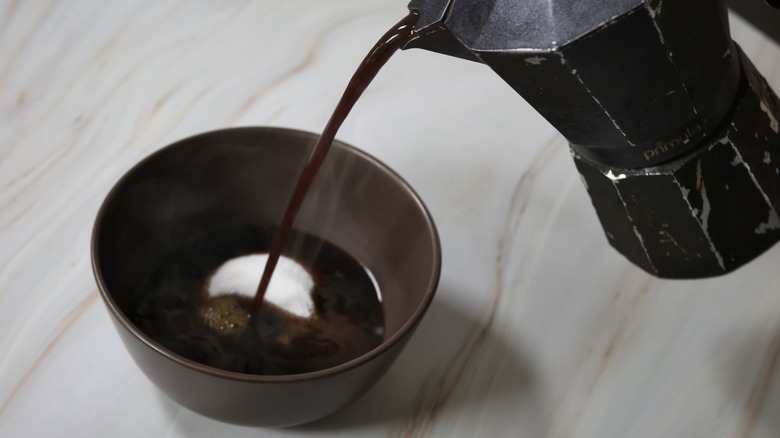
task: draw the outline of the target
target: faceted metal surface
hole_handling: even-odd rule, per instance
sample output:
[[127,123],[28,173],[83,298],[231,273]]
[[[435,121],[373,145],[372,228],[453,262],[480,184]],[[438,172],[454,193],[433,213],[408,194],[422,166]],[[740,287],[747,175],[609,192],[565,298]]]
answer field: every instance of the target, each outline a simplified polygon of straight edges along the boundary
[[451,0],[412,0],[410,8],[421,12],[416,38],[407,47],[418,47],[487,64],[566,137],[610,243],[638,266],[660,277],[691,278],[719,275],[743,265],[780,239],[780,167],[777,98],[731,40],[726,7],[722,0]]
[[486,63],[565,136],[579,154],[606,165],[638,168],[663,163],[687,152],[715,128],[731,105],[739,76],[738,64],[733,56],[725,6],[716,0],[687,0],[683,2],[627,0],[591,1],[558,0],[500,1],[454,0],[448,5],[441,1],[414,0],[409,8],[420,8],[422,24],[418,24],[417,37],[406,47],[418,47]]
[[476,51],[538,50],[551,49],[564,45],[603,25],[618,16],[643,5],[643,0],[456,0],[448,2],[440,0],[413,0],[408,8],[424,13],[420,27],[424,27],[433,20],[437,20],[435,15],[444,16],[446,11],[445,24],[469,50]]
[[582,176],[610,244],[634,263],[655,276],[670,278],[693,278],[720,275],[740,267],[780,240],[780,136],[780,102],[746,57],[742,56],[744,76],[735,106],[726,121],[694,152],[666,165],[640,170],[609,168],[598,165],[575,153],[574,161]]

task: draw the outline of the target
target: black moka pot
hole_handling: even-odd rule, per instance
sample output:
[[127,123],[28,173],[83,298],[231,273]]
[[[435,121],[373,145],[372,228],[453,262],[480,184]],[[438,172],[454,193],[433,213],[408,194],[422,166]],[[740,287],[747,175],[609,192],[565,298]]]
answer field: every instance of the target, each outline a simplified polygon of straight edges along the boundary
[[[566,137],[609,242],[635,264],[655,276],[670,278],[695,278],[721,275],[740,267],[780,240],[780,104],[777,97],[730,36],[726,6],[719,0],[412,0],[408,8],[418,13],[417,36],[406,48],[418,47],[487,64]],[[752,0],[772,13],[778,11]]]

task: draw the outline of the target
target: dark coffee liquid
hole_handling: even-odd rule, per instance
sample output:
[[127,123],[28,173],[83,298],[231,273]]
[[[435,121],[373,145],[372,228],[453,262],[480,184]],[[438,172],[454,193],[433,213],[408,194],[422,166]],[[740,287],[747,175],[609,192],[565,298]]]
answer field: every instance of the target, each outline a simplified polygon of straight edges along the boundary
[[[374,283],[365,267],[337,246],[311,235],[292,232],[284,253],[308,268],[316,283],[313,293],[315,316],[310,319],[295,317],[267,302],[257,314],[248,319],[248,326],[239,333],[226,335],[205,324],[200,314],[208,298],[204,291],[208,279],[221,264],[230,259],[244,255],[267,252],[276,229],[248,229],[221,231],[216,235],[184,245],[166,258],[139,293],[134,323],[147,335],[174,353],[209,366],[242,373],[272,375],[304,373],[336,366],[364,354],[379,345],[383,338],[383,312]],[[251,301],[249,297],[232,296],[244,316],[248,315]]]
[[252,313],[256,312],[263,304],[264,296],[281,253],[289,234],[298,211],[310,186],[313,181],[333,142],[339,128],[360,96],[376,75],[380,69],[396,51],[412,38],[413,26],[418,18],[416,14],[410,13],[387,32],[376,44],[362,62],[350,81],[322,134],[316,143],[300,176],[297,185],[289,202],[278,232],[271,247],[266,265],[257,291],[252,303]]

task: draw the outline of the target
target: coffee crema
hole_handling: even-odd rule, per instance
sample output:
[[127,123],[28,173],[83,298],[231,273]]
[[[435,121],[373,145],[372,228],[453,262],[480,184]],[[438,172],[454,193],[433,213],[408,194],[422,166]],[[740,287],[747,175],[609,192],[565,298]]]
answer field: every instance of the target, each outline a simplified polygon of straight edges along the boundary
[[[170,351],[199,363],[229,371],[251,374],[274,375],[305,373],[332,367],[361,356],[380,344],[384,334],[384,320],[380,296],[374,281],[367,269],[338,246],[312,235],[293,231],[283,253],[307,268],[314,279],[312,294],[314,313],[309,319],[294,315],[268,302],[255,315],[250,315],[251,297],[236,295],[222,295],[214,299],[205,291],[208,280],[225,260],[266,251],[275,232],[271,229],[246,228],[240,230],[224,231],[182,246],[168,255],[138,294],[134,322],[144,333]],[[223,322],[237,324],[223,332],[204,321],[203,310],[210,307],[215,311],[228,310],[234,313]],[[245,324],[241,330],[231,330]]]

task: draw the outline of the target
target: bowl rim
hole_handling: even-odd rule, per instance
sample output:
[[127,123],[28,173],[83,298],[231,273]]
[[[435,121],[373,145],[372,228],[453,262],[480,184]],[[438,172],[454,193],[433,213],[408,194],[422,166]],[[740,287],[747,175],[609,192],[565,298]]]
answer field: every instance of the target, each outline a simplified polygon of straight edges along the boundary
[[104,280],[100,262],[97,256],[103,220],[112,201],[119,189],[129,177],[158,156],[166,153],[173,149],[185,147],[196,140],[229,132],[243,132],[257,134],[272,133],[308,137],[314,142],[320,135],[307,131],[289,128],[268,126],[245,126],[219,129],[204,132],[181,139],[162,147],[143,158],[124,173],[108,192],[102,202],[95,219],[91,236],[90,253],[93,274],[102,298],[112,316],[132,335],[144,345],[162,356],[191,370],[218,378],[236,381],[264,384],[307,381],[336,375],[348,371],[372,360],[389,350],[407,336],[421,320],[433,300],[440,279],[442,259],[440,238],[431,214],[415,190],[396,172],[377,158],[355,147],[336,139],[332,146],[344,149],[364,159],[384,172],[408,193],[422,213],[432,238],[434,259],[433,271],[424,294],[418,306],[407,321],[391,336],[383,340],[378,346],[356,358],[332,367],[305,373],[281,375],[256,375],[224,370],[206,365],[179,355],[167,349],[141,331],[121,310],[111,295]]

